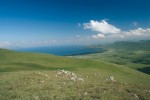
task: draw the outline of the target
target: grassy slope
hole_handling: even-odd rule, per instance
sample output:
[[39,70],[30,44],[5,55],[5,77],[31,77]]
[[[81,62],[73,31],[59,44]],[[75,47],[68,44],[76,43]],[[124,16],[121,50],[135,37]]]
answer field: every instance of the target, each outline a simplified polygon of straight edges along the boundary
[[[145,99],[150,97],[150,86],[149,88],[150,79],[149,75],[136,71],[126,67],[106,62],[102,61],[95,61],[86,59],[82,59],[63,57],[45,54],[27,53],[22,53],[6,50],[0,49],[0,99],[6,100],[15,99],[27,99],[25,100],[34,99],[62,99],[106,99],[132,99],[132,100],[140,98],[141,99]],[[69,70],[75,73],[84,79],[84,82],[77,81],[75,82],[69,79],[72,77],[59,76],[55,76],[57,75],[56,70],[61,69]],[[105,81],[108,76],[114,76],[116,82]],[[100,76],[96,75],[100,74]],[[38,73],[43,73],[41,74]]]
[[[138,70],[145,73],[150,74],[150,41],[142,41],[138,42],[117,42],[113,44],[106,45],[100,46],[93,46],[95,49],[95,47],[97,48],[98,47],[107,49],[108,51],[102,53],[98,53],[87,55],[83,55],[82,58],[85,58],[97,60],[97,61],[102,60],[117,64],[126,66],[130,68]],[[80,57],[82,56],[78,56],[76,57]]]

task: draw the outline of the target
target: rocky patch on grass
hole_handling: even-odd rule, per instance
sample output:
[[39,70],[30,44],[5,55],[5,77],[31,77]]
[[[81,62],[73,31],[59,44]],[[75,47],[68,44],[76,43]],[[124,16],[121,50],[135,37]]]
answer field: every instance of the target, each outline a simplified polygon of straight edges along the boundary
[[105,79],[108,81],[115,82],[115,80],[113,76],[109,76],[109,77]]
[[70,71],[62,70],[58,70],[56,73],[58,74],[56,76],[69,77],[70,77],[70,80],[75,81],[84,81],[84,79],[78,76],[74,73]]

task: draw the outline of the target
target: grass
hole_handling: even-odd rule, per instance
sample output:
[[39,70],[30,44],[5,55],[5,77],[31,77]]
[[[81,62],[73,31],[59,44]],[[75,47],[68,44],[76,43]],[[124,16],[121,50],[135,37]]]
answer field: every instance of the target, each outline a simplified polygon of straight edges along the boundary
[[[21,99],[25,100],[34,99],[40,99],[38,100],[45,99],[94,99],[112,99],[116,100],[125,99],[136,100],[137,98],[133,95],[135,94],[139,96],[139,98],[149,98],[148,89],[137,85],[137,89],[134,88],[135,86],[131,84],[124,83],[118,82],[113,83],[113,82],[106,81],[104,76],[102,76],[98,77],[91,73],[89,74],[88,72],[89,77],[87,79],[87,74],[77,74],[83,77],[85,81],[83,82],[77,81],[75,82],[69,79],[71,78],[69,77],[55,76],[57,75],[55,71],[30,71],[28,72],[11,72],[4,75],[4,73],[0,76],[6,80],[1,80],[0,85],[2,85],[1,89],[1,99],[5,100],[8,99],[8,100],[13,99]],[[39,74],[39,72],[42,73],[49,75],[47,77],[43,75]],[[142,92],[141,90],[142,87]]]
[[[30,53],[23,53],[1,49],[0,50],[0,99],[3,100],[45,100],[49,99],[68,100],[66,99],[73,100],[77,100],[81,99],[85,100],[98,99],[107,100],[105,99],[118,100],[125,100],[150,99],[150,79],[149,75],[143,73],[126,67],[122,65],[119,65],[107,62],[88,59],[75,58],[63,57],[46,54]],[[57,73],[58,69],[62,69],[70,71],[74,73],[79,77],[83,78],[85,80],[80,82],[79,80],[75,81],[71,80],[71,76],[59,75]],[[113,76],[116,81],[112,82],[111,80],[107,80],[108,76]]]
[[149,71],[150,65],[150,46],[149,48],[150,42],[148,41],[142,41],[140,42],[117,42],[113,44],[110,44],[101,46],[95,45],[97,46],[92,46],[92,48],[104,48],[106,50],[105,52],[92,54],[82,55],[76,56],[77,58],[81,57],[79,58],[93,59],[91,60],[101,61],[101,60],[117,64],[125,66],[139,71],[143,72],[147,74],[150,74],[150,69]]

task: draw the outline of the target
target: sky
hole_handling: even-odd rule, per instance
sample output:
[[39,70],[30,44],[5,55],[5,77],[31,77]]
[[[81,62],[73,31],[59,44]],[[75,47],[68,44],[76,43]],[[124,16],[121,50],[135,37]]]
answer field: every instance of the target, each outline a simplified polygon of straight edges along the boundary
[[0,0],[0,47],[4,48],[23,47],[45,46],[58,45],[83,45],[103,43],[110,42],[128,40],[137,40],[150,39],[150,0]]

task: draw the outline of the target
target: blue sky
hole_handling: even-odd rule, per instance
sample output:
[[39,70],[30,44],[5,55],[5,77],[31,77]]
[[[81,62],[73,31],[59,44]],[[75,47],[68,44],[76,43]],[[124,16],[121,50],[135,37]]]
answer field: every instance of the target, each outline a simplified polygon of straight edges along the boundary
[[22,46],[26,47],[31,46],[59,45],[78,44],[83,44],[100,43],[109,41],[129,39],[150,39],[150,11],[149,13],[150,5],[150,0],[0,0],[0,47],[9,47]]

